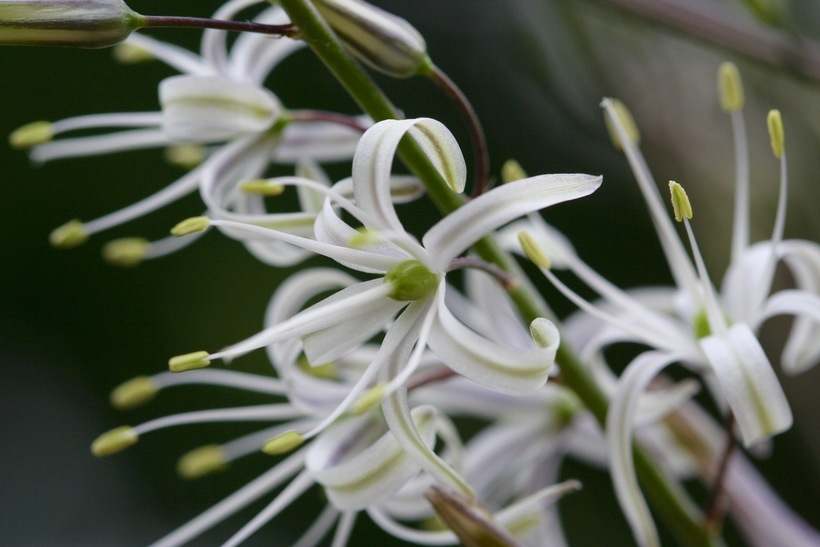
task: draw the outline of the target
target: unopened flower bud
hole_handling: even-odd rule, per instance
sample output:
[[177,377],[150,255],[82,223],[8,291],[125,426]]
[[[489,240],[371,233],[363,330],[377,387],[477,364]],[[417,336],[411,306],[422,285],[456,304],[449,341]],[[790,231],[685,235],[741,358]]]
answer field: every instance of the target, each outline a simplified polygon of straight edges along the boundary
[[316,0],[315,6],[353,55],[372,68],[393,77],[404,78],[427,73],[432,67],[432,62],[428,56],[425,40],[417,30],[404,19],[360,0]]
[[98,48],[114,45],[123,41],[135,30],[141,26],[143,17],[130,9],[122,0],[0,0],[0,45],[41,45]]

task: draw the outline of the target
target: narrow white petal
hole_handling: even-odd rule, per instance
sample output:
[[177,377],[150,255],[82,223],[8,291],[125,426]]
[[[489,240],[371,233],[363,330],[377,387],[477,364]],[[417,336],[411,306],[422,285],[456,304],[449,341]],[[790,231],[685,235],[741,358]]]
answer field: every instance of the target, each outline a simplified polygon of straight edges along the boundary
[[744,443],[747,447],[766,439],[789,428],[792,423],[792,414],[782,389],[769,361],[755,336],[745,323],[734,324],[724,336],[714,335],[701,340],[700,344],[720,384],[723,393],[737,421]]
[[281,107],[275,96],[268,90],[254,84],[238,82],[218,77],[181,75],[167,78],[160,83],[159,93],[163,114],[163,129],[170,140],[186,142],[214,142],[227,140],[243,134],[264,132],[271,127],[281,113]]
[[29,155],[32,161],[39,163],[70,157],[80,157],[100,155],[128,150],[159,147],[169,144],[168,139],[164,132],[158,129],[140,129],[136,130],[125,131],[87,137],[81,137],[66,139],[60,139],[34,147]]
[[283,131],[281,140],[278,147],[273,152],[272,161],[279,163],[290,164],[295,163],[302,158],[308,157],[322,163],[344,161],[352,158],[362,135],[360,131],[338,123],[322,122],[315,121],[307,122],[294,121],[288,124]]
[[778,292],[769,298],[765,305],[762,316],[761,321],[769,317],[782,314],[795,316],[795,320],[783,352],[781,363],[784,371],[790,374],[796,374],[804,371],[815,365],[820,359],[820,296],[799,290],[787,290]]
[[[385,431],[383,426],[377,427],[378,437],[373,437],[374,431],[367,430],[374,427],[371,417],[366,416],[359,419],[346,421],[328,429],[314,440],[307,455],[306,465],[317,481],[324,486],[329,499],[337,509],[344,511],[358,510],[380,502],[396,492],[419,471],[419,466],[400,446],[390,431]],[[432,446],[435,438],[435,410],[431,407],[416,407],[412,413],[413,421],[427,446]]]
[[160,41],[138,33],[135,33],[130,35],[125,43],[146,51],[166,64],[182,73],[186,73],[196,75],[210,75],[214,73],[211,68],[205,64],[201,58],[195,54],[185,49],[170,43]]
[[452,259],[460,255],[471,245],[494,230],[519,217],[555,204],[589,195],[600,186],[603,178],[584,174],[556,174],[533,177],[500,186],[467,203],[434,225],[424,236],[423,244],[440,268],[446,267]]
[[532,392],[544,386],[547,380],[554,361],[560,338],[556,328],[552,333],[553,341],[549,346],[542,348],[533,347],[526,349],[512,347],[496,343],[470,330],[454,317],[443,302],[438,305],[438,313],[429,343],[432,350],[446,365],[458,373],[486,387],[506,393],[523,394]]
[[54,135],[70,131],[85,129],[123,127],[157,127],[161,124],[162,116],[161,112],[131,112],[127,113],[94,114],[74,117],[57,121],[52,123],[51,128]]
[[[230,70],[228,62],[227,45],[228,31],[212,29],[206,29],[203,33],[200,49],[205,63],[210,66],[215,73],[224,76],[230,76]],[[257,4],[261,3],[260,0],[229,0],[220,7],[212,16],[213,19],[230,20],[238,13],[244,9]]]
[[680,358],[676,355],[651,351],[642,354],[630,363],[621,377],[615,397],[611,400],[606,421],[606,431],[610,454],[610,473],[619,503],[630,525],[637,543],[643,547],[655,547],[660,545],[656,529],[647,505],[639,487],[634,467],[632,447],[632,433],[636,408],[640,396],[657,373]]

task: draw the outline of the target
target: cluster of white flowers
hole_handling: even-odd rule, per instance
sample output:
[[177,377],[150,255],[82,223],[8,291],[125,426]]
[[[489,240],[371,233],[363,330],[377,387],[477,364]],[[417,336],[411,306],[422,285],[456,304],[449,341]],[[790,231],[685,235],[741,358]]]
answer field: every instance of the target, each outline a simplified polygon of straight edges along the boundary
[[[190,172],[151,197],[90,222],[72,221],[52,232],[52,244],[67,248],[199,190],[206,212],[177,224],[169,238],[116,240],[105,247],[104,256],[116,264],[129,265],[177,251],[211,227],[243,243],[253,255],[272,266],[292,266],[315,254],[330,258],[338,267],[304,268],[291,275],[273,294],[260,332],[217,352],[199,351],[171,358],[168,372],[134,378],[113,390],[112,403],[123,410],[139,406],[172,385],[209,384],[271,395],[271,404],[183,413],[109,431],[92,443],[93,454],[107,456],[162,428],[202,422],[259,421],[268,426],[226,443],[198,448],[180,458],[178,470],[186,479],[204,476],[258,451],[280,458],[270,470],[161,540],[156,545],[181,545],[250,504],[277,491],[270,503],[227,541],[230,546],[244,541],[314,485],[323,489],[329,501],[297,545],[318,545],[335,526],[333,545],[345,544],[361,511],[395,537],[423,544],[560,545],[565,542],[553,502],[580,486],[575,480],[556,484],[566,455],[611,471],[616,495],[640,545],[658,545],[658,534],[636,476],[632,437],[651,449],[672,488],[695,476],[725,492],[741,529],[758,545],[817,545],[820,537],[781,504],[742,456],[722,467],[726,432],[692,400],[699,384],[692,379],[674,384],[665,376],[646,391],[665,366],[680,362],[705,384],[711,396],[747,448],[791,427],[791,410],[756,333],[766,318],[783,313],[796,316],[782,359],[785,372],[799,373],[820,359],[820,247],[814,242],[784,240],[787,177],[782,123],[776,110],[768,118],[773,150],[782,166],[778,212],[771,239],[749,244],[748,178],[740,80],[732,64],[721,68],[722,99],[735,127],[738,155],[737,203],[731,265],[718,292],[711,282],[691,229],[692,208],[680,184],[670,182],[674,216],[684,223],[690,249],[681,241],[641,155],[634,123],[620,101],[602,102],[614,140],[626,154],[644,196],[676,286],[621,291],[584,263],[565,236],[543,222],[539,210],[592,194],[602,178],[578,173],[526,177],[514,162],[504,166],[504,184],[463,202],[418,238],[404,229],[400,204],[423,197],[428,180],[392,172],[401,142],[411,138],[448,192],[463,193],[468,170],[455,137],[441,123],[428,118],[382,120],[314,110],[288,110],[263,83],[279,62],[304,44],[297,39],[242,33],[229,48],[225,30],[207,29],[199,55],[136,33],[119,45],[121,55],[154,56],[181,72],[159,83],[160,111],[83,116],[25,126],[12,135],[12,145],[30,149],[34,162],[165,145],[195,156]],[[422,37],[404,21],[357,0],[321,0],[316,5],[356,56],[380,71],[402,77],[431,71]],[[535,316],[526,307],[545,309],[530,288],[545,281],[525,278],[512,261],[495,264],[470,252],[473,245],[493,237],[496,256],[525,255],[579,310],[565,321]],[[274,371],[269,377],[212,367],[261,348],[266,351]],[[617,378],[605,348],[626,341],[646,348]],[[568,269],[601,296],[599,303],[583,300],[551,270]],[[285,28],[291,23],[285,8],[266,7],[252,22]],[[214,20],[230,21],[260,0],[230,0],[214,14]],[[772,292],[775,269],[781,260],[790,268],[798,288]],[[351,176],[332,183],[319,164],[351,159]],[[267,210],[291,186],[298,193],[299,211]],[[78,138],[51,139],[71,130],[134,128]],[[271,162],[296,165],[294,176],[265,178]],[[465,443],[458,426],[464,416],[484,426]],[[580,375],[605,397],[603,408],[570,377]],[[418,525],[436,516],[450,528],[434,531]],[[85,0],[51,0],[58,10]],[[462,274],[455,286],[449,276],[456,269]]]

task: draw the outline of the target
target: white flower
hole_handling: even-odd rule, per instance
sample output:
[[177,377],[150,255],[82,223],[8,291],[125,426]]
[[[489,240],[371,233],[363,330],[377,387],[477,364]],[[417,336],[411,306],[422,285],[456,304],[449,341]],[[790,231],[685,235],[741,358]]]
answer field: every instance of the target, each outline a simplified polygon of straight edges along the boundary
[[[35,162],[159,146],[218,143],[204,153],[203,162],[187,174],[156,193],[132,205],[89,222],[73,221],[53,231],[52,244],[67,247],[83,243],[89,236],[142,216],[199,189],[211,216],[250,215],[276,223],[277,229],[288,229],[300,235],[310,235],[317,199],[302,191],[299,213],[266,213],[262,194],[241,191],[239,183],[261,177],[271,162],[300,163],[299,174],[322,178],[308,162],[350,159],[365,122],[333,113],[309,111],[286,112],[273,93],[263,86],[265,79],[280,61],[304,45],[299,41],[247,33],[240,36],[228,50],[225,31],[207,29],[203,34],[201,57],[179,47],[136,34],[130,37],[125,46],[141,49],[184,73],[163,80],[159,87],[160,112],[98,114],[70,118],[52,123],[36,122],[12,134],[12,143],[25,148],[34,146],[30,155]],[[104,251],[105,256],[119,264],[128,265],[167,254],[193,241],[169,238],[152,243],[138,239],[118,240]],[[308,255],[283,244],[256,245],[250,248],[261,260],[278,265],[292,265]],[[73,130],[136,127],[132,130],[45,142],[57,135]],[[214,14],[216,19],[229,19],[247,7],[261,3],[254,0],[232,0]],[[254,21],[262,23],[285,23],[286,17],[282,9],[274,6],[262,12]]]
[[[603,104],[616,141],[625,152],[646,201],[676,284],[676,290],[643,289],[626,292],[618,289],[581,261],[571,248],[562,252],[569,268],[603,298],[596,306],[585,302],[544,267],[545,275],[583,310],[567,324],[566,334],[613,398],[606,422],[611,452],[611,471],[618,496],[639,543],[646,545],[658,544],[654,524],[635,480],[631,452],[631,433],[639,398],[652,378],[666,366],[680,362],[701,374],[717,400],[734,414],[745,446],[756,444],[792,426],[791,410],[770,363],[754,333],[768,317],[783,313],[799,317],[784,353],[784,362],[794,370],[817,358],[820,318],[820,298],[818,292],[820,247],[813,243],[782,241],[786,202],[786,166],[778,114],[770,114],[770,131],[782,168],[778,212],[771,240],[748,246],[748,186],[743,125],[739,110],[732,111],[739,158],[737,201],[731,265],[719,293],[715,290],[702,260],[690,223],[691,207],[680,185],[670,183],[676,218],[684,223],[692,253],[691,260],[676,232],[639,150],[632,121],[622,104],[606,99]],[[621,342],[637,342],[655,350],[640,355],[628,367],[619,381],[615,380],[605,363],[603,348]],[[794,270],[799,289],[771,293],[775,265],[781,257]]]
[[[470,495],[469,488],[444,462],[423,445],[411,422],[403,386],[416,369],[427,346],[452,370],[490,388],[511,393],[531,392],[545,384],[559,343],[556,328],[546,320],[538,320],[532,325],[540,347],[512,348],[486,339],[457,320],[445,304],[446,274],[450,263],[484,235],[521,215],[593,192],[600,183],[600,178],[586,175],[543,175],[505,185],[469,202],[428,230],[420,243],[404,230],[395,210],[391,194],[391,172],[396,146],[408,130],[418,141],[453,188],[463,189],[465,176],[464,161],[452,135],[439,123],[429,119],[389,120],[378,123],[364,134],[354,157],[352,183],[355,204],[334,190],[324,190],[310,181],[289,179],[283,183],[301,184],[327,193],[328,199],[316,223],[316,241],[254,225],[225,220],[210,220],[211,225],[290,243],[331,258],[351,268],[383,276],[349,286],[317,304],[225,350],[194,359],[194,366],[203,366],[215,359],[231,359],[260,347],[302,337],[305,355],[314,366],[336,359],[378,333],[394,317],[374,358],[342,401],[319,425],[299,431],[306,438],[316,435],[358,400],[382,400],[386,422],[402,447],[443,484]],[[361,232],[346,224],[332,206],[337,205],[362,224]],[[364,390],[378,380],[378,384],[365,394]]]

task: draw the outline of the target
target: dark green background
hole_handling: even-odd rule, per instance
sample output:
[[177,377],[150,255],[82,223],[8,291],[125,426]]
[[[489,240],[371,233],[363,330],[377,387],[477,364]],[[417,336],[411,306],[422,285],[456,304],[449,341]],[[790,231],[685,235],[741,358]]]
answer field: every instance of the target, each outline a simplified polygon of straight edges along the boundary
[[[228,473],[191,483],[178,480],[172,470],[178,454],[203,443],[227,440],[249,429],[237,426],[177,428],[149,435],[137,446],[116,457],[96,461],[87,448],[100,431],[182,410],[264,402],[263,398],[203,388],[171,390],[149,406],[125,416],[107,407],[108,390],[131,376],[163,370],[168,356],[193,350],[218,348],[257,331],[265,305],[282,274],[255,261],[236,243],[212,234],[182,253],[126,271],[109,266],[98,257],[101,243],[120,236],[160,237],[178,220],[201,211],[196,197],[93,239],[78,249],[58,252],[47,245],[49,231],[71,218],[91,219],[141,198],[182,175],[162,161],[161,151],[145,151],[31,166],[24,153],[0,146],[0,362],[3,457],[0,473],[0,543],[39,545],[145,544],[182,523],[266,469],[271,461],[260,455],[237,463]],[[549,219],[571,236],[584,257],[622,287],[669,282],[649,221],[624,161],[610,148],[597,104],[603,95],[619,95],[633,110],[644,133],[644,148],[660,182],[673,178],[684,184],[694,198],[698,236],[717,278],[727,255],[733,161],[728,122],[717,107],[713,73],[724,58],[738,61],[747,83],[758,238],[770,232],[777,168],[769,153],[763,120],[768,107],[783,109],[793,176],[787,235],[817,239],[819,86],[607,9],[604,2],[395,0],[378,3],[408,17],[428,39],[432,56],[472,97],[487,129],[494,174],[506,158],[516,157],[530,173],[583,172],[604,174],[605,184],[592,198],[549,211]],[[0,132],[6,133],[27,122],[86,113],[156,110],[156,82],[174,72],[159,64],[121,66],[112,61],[108,50],[0,48]],[[818,370],[783,381],[796,415],[795,428],[777,438],[772,459],[760,465],[786,499],[817,526],[819,440],[816,426]],[[566,473],[583,479],[587,489],[566,501],[567,534],[577,545],[628,538],[605,476],[573,466]],[[286,105],[336,107],[352,113],[352,104],[304,51],[286,63],[270,83]],[[379,78],[407,115],[442,118],[464,142],[464,133],[449,104],[425,81],[390,82]],[[252,541],[285,545],[315,508],[316,493],[297,511],[291,511]],[[209,15],[220,3],[181,1],[160,5],[144,0],[130,5],[142,13]],[[818,32],[817,12],[806,2],[796,4],[803,33]],[[249,510],[205,539],[206,544],[222,541],[255,513]],[[198,36],[192,31],[167,31],[154,34],[196,48]],[[238,362],[240,370],[266,367],[261,353]],[[780,323],[766,330],[776,349]]]

